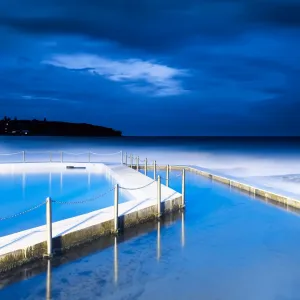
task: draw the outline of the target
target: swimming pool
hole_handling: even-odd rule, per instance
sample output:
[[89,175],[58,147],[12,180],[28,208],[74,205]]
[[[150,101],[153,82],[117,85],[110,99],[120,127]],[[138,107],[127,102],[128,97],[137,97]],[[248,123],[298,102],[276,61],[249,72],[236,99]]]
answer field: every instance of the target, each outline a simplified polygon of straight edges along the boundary
[[[0,218],[15,214],[31,208],[45,201],[47,197],[51,197],[53,200],[65,202],[79,202],[91,199],[91,201],[75,204],[61,204],[53,203],[53,222],[83,214],[106,207],[113,205],[114,197],[113,188],[116,183],[114,179],[103,170],[94,171],[81,169],[70,169],[68,170],[61,168],[61,170],[56,169],[52,170],[35,172],[29,169],[21,171],[5,172],[0,173]],[[45,224],[46,216],[45,206],[44,205],[39,208],[18,217],[0,221],[0,236],[2,236],[24,230]],[[121,203],[129,200],[128,194],[120,193],[119,202]],[[106,194],[100,197],[104,192]]]
[[[52,299],[141,299],[198,299],[200,295],[207,299],[241,300],[264,299],[268,300],[281,299],[299,299],[299,284],[300,272],[298,267],[300,260],[300,242],[298,238],[300,230],[299,216],[290,213],[261,201],[255,200],[244,193],[195,174],[186,172],[186,210],[167,222],[163,220],[143,229],[135,228],[116,238],[118,243],[108,243],[104,238],[80,249],[75,249],[70,254],[52,262],[52,273],[47,273],[47,267],[33,275],[28,267],[22,273],[23,280],[2,288],[0,283],[0,298],[13,300],[24,299],[44,299],[50,295]],[[180,193],[181,181],[177,171],[172,171],[170,185]],[[158,173],[163,176],[164,171]]]

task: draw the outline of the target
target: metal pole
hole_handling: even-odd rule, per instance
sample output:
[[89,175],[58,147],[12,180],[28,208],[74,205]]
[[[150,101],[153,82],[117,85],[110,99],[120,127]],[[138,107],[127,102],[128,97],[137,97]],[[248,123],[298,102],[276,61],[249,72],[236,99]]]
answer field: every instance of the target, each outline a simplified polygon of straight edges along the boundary
[[136,159],[137,163],[137,168],[136,166],[138,172],[139,170],[139,156],[137,156],[137,161]]
[[160,218],[161,216],[161,178],[158,174],[157,185],[157,217]]
[[88,160],[90,164],[91,161],[91,153],[89,151],[88,156]]
[[51,150],[49,154],[50,158],[50,162],[52,162],[52,154]]
[[123,151],[121,151],[121,163],[123,166]]
[[145,158],[145,174],[147,177],[147,158]]
[[124,154],[126,155],[125,158],[125,164],[127,167],[127,152]]
[[169,165],[167,165],[166,170],[166,186],[169,187]]
[[63,151],[61,151],[61,162],[63,162]]
[[25,162],[25,151],[23,151],[23,162]]
[[156,161],[154,161],[154,162],[153,168],[154,172],[153,176],[155,177],[153,177],[155,181],[156,179]]
[[131,154],[130,156],[131,160],[130,164],[131,162],[131,169],[133,166],[133,155]]
[[115,186],[114,204],[114,232],[117,233],[118,233],[119,228],[118,227],[118,209],[119,193],[119,187],[117,183]]
[[182,172],[182,204],[181,206],[182,208],[185,207],[185,169],[183,169]]
[[52,202],[50,197],[48,197],[46,203],[46,213],[47,237],[47,256],[50,257],[52,256]]

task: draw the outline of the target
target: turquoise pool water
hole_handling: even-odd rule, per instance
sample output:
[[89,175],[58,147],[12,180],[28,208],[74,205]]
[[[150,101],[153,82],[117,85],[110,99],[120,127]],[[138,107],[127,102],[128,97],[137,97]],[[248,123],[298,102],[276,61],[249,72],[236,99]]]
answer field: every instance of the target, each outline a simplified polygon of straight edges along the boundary
[[[300,299],[299,287],[300,283],[300,238],[300,219],[298,215],[286,211],[221,184],[191,173],[186,173],[186,209],[183,214],[175,215],[159,223],[155,222],[145,229],[135,228],[119,237],[115,245],[112,237],[110,243],[101,239],[87,247],[74,251],[52,263],[51,277],[45,267],[33,274],[28,266],[19,278],[25,279],[5,287],[2,279],[3,287],[0,291],[0,299],[21,300],[39,300],[51,296],[51,300],[72,299],[77,300],[90,299],[163,300],[168,299],[179,300],[183,299],[258,300],[293,300]],[[172,172],[170,186],[181,192],[181,179],[174,176],[179,172]],[[163,176],[165,172],[159,172]]]
[[[76,170],[64,171],[60,173],[43,173],[35,174],[26,172],[22,173],[0,174],[0,218],[9,216],[35,206],[44,201],[49,195],[53,200],[62,201],[80,201],[96,197],[112,189],[115,183],[113,179],[109,178],[104,174],[83,172]],[[98,199],[81,204],[66,205],[53,203],[53,222],[57,221],[75,216],[113,205],[113,191],[111,191]],[[42,207],[20,216],[8,220],[0,221],[0,236],[2,236],[45,224],[45,212],[46,206]],[[128,200],[124,194],[120,194],[120,203]]]

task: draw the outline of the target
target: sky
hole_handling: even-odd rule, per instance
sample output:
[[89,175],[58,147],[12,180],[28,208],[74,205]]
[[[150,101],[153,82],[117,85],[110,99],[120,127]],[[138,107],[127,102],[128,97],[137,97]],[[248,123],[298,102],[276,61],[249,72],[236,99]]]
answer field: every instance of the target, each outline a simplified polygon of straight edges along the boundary
[[250,135],[289,136],[300,135],[300,0],[107,0],[0,0],[0,114],[20,118],[57,120],[90,123],[114,128],[122,131],[124,135],[158,136],[181,135],[246,136]]

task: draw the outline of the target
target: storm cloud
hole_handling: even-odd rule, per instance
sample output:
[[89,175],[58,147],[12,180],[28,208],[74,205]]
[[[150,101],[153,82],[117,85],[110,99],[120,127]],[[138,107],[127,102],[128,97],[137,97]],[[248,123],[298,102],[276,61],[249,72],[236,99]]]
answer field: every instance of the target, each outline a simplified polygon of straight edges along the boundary
[[201,36],[208,39],[221,38],[231,38],[257,26],[280,26],[295,27],[300,26],[300,2],[293,0],[246,0],[234,1],[214,0],[210,1],[180,0],[151,1],[147,0],[133,0],[129,1],[119,0],[84,0],[74,1],[66,0],[62,1],[52,0],[45,1],[31,0],[12,0],[0,4],[0,24],[18,31],[42,35],[47,34],[62,34],[80,35],[96,39],[102,39],[116,42],[128,47],[137,47],[148,49],[163,49],[185,43],[196,37]]
[[[96,123],[118,128],[126,134],[149,135],[277,135],[299,135],[300,120],[288,117],[300,108],[298,77],[300,72],[300,0],[164,0],[135,0],[129,1],[97,0],[50,0],[46,1],[30,0],[1,0],[0,5],[1,60],[0,65],[0,108],[3,113],[23,117],[43,117]],[[180,125],[167,121],[166,115],[172,120],[179,119],[185,121]],[[67,116],[59,111],[67,108],[69,112]]]

